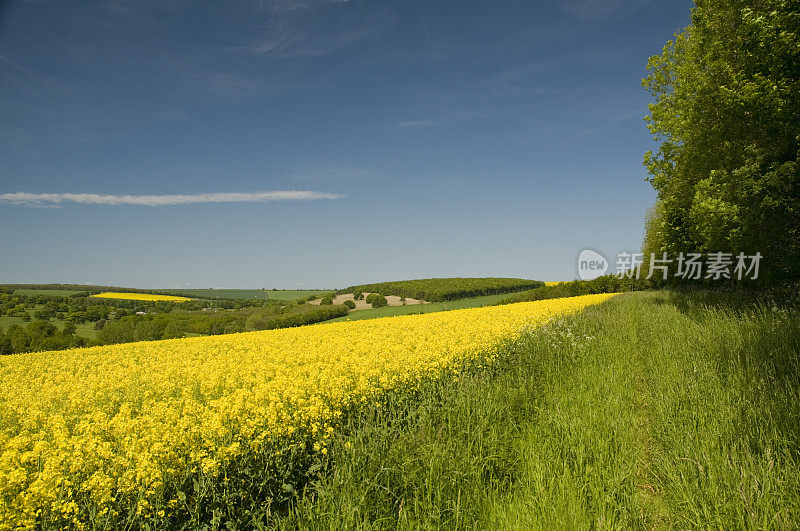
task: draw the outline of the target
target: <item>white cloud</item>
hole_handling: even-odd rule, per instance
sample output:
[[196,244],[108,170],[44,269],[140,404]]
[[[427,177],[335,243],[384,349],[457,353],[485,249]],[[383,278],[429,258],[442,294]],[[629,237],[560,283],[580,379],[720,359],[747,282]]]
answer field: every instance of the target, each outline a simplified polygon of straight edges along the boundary
[[262,191],[260,192],[159,195],[121,195],[99,194],[67,193],[39,194],[23,192],[0,194],[0,203],[25,206],[51,206],[66,203],[73,203],[99,205],[122,205],[161,206],[212,203],[247,202],[298,201],[326,199],[339,199],[342,195],[312,191]]

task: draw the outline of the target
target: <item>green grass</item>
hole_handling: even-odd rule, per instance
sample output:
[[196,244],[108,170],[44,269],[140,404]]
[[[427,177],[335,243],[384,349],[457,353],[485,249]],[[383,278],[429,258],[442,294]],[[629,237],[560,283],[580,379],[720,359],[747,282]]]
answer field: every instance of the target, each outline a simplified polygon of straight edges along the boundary
[[583,529],[722,528],[796,529],[800,524],[800,322],[797,310],[780,307],[747,305],[733,297],[648,292],[624,294],[578,315],[557,320],[504,350],[496,368],[473,371],[455,381],[443,380],[422,385],[414,396],[393,396],[383,405],[366,408],[348,417],[327,458],[318,463],[323,473],[309,485],[292,510],[274,522],[278,527],[312,529]]
[[263,299],[292,301],[309,297],[313,295],[323,295],[333,292],[329,290],[271,290],[247,289],[170,289],[169,292],[189,297],[202,298],[207,297],[233,299]]
[[[94,329],[95,323],[93,322],[89,322],[87,323],[77,323],[75,335],[91,339],[96,339],[98,331]],[[62,321],[51,320],[52,323],[56,325],[59,329],[63,329],[64,322]]]
[[[76,335],[90,339],[96,339],[97,335],[97,330],[94,329],[95,322],[90,322],[88,323],[76,323]],[[10,326],[15,324],[24,327],[31,321],[25,321],[20,317],[16,317],[0,316],[0,328],[5,332]],[[49,322],[56,326],[60,330],[62,330],[65,322],[64,320],[50,319]],[[29,313],[33,321],[33,309]]]
[[480,307],[494,304],[504,298],[507,294],[498,294],[451,301],[434,303],[399,306],[388,306],[379,308],[353,311],[348,316],[336,318],[325,322],[368,319],[404,315],[427,313],[458,309]]
[[3,330],[7,330],[11,326],[15,324],[22,326],[25,326],[27,323],[20,317],[0,316],[0,326]]
[[41,295],[56,296],[67,297],[79,293],[84,293],[76,290],[56,289],[15,289],[14,294],[24,295],[31,296]]

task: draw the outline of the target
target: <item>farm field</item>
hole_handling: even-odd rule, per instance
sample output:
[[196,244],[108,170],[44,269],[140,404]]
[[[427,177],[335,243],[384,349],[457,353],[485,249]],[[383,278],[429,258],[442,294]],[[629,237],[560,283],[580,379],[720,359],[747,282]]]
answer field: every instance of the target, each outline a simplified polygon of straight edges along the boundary
[[348,316],[340,317],[333,319],[328,322],[352,321],[404,315],[423,314],[451,310],[470,308],[474,308],[492,305],[503,299],[508,294],[499,294],[442,302],[401,306],[387,306],[379,308],[352,311]]
[[314,459],[323,459],[349,413],[378,404],[390,396],[412,396],[422,382],[455,376],[467,367],[492,365],[499,347],[520,337],[526,329],[608,299],[611,295],[600,295],[376,320],[220,336],[136,343],[11,356],[1,360],[0,384],[7,393],[0,397],[1,427],[0,496],[7,502],[0,506],[0,527],[46,522],[45,527],[60,527],[69,521],[103,527],[148,523],[157,527],[193,525],[210,517],[212,508],[225,507],[226,517],[248,528],[247,521],[267,517],[265,500],[278,503],[293,491],[285,488],[306,478]]
[[[266,526],[284,529],[371,528],[376,522],[402,529],[476,528],[513,529],[587,528],[601,520],[607,528],[796,528],[800,521],[800,442],[796,419],[800,417],[800,311],[796,302],[693,290],[604,294],[268,331],[7,356],[0,359],[0,442],[0,530],[35,521],[43,528],[60,529],[68,522],[98,527],[192,527],[221,517],[243,528]],[[358,311],[365,314],[408,307]]]
[[312,296],[325,295],[332,292],[332,290],[282,290],[236,289],[170,289],[169,291],[189,297],[198,298],[211,297],[215,298],[236,299],[274,299],[290,301],[302,299]]
[[185,297],[153,294],[144,293],[122,292],[105,292],[97,294],[91,296],[95,298],[108,299],[117,299],[139,301],[157,301],[180,302],[185,302],[191,300],[191,299]]
[[59,296],[66,297],[80,293],[84,293],[78,290],[56,289],[14,289],[14,294],[27,295],[40,295]]
[[270,0],[266,2],[0,2],[3,76],[0,217],[0,531],[523,531],[800,530],[800,0],[563,0],[555,2],[431,2],[320,0]]

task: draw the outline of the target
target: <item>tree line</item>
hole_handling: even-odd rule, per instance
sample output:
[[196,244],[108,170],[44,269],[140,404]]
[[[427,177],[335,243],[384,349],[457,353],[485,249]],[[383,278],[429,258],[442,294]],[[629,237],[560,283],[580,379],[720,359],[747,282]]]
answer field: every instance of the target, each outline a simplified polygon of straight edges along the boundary
[[616,293],[628,291],[637,291],[652,287],[652,282],[643,279],[631,278],[621,278],[616,275],[605,275],[592,280],[578,280],[563,282],[552,285],[545,285],[511,295],[497,302],[497,305],[541,300],[601,293]]
[[[118,342],[166,339],[191,335],[209,335],[306,325],[348,314],[343,305],[334,305],[323,308],[307,304],[305,300],[293,303],[249,299],[175,302],[169,301],[141,301],[93,298],[82,292],[68,296],[15,294],[12,288],[0,287],[0,315],[18,321],[4,329],[0,328],[0,354],[66,349]],[[90,338],[77,334],[76,325],[92,323],[98,337]]]
[[107,323],[98,333],[99,340],[105,344],[177,338],[189,335],[213,335],[302,326],[320,322],[349,314],[347,309],[344,305],[317,306],[304,303],[284,305],[275,304],[257,308],[245,308],[233,311],[203,312],[190,312],[180,311],[163,314],[126,316],[119,320]]
[[374,283],[352,286],[339,291],[338,293],[351,293],[364,292],[377,293],[384,296],[391,295],[435,302],[461,299],[465,298],[514,292],[530,289],[544,285],[541,281],[512,278],[459,278],[436,278]]

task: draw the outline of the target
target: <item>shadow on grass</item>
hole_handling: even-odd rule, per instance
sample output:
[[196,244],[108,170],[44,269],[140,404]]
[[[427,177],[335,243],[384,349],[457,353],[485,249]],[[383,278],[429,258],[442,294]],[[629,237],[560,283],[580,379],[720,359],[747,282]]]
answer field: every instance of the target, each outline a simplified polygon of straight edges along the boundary
[[714,366],[719,377],[731,392],[734,407],[738,408],[738,421],[734,427],[739,441],[748,446],[753,455],[762,455],[775,449],[767,441],[774,442],[775,438],[764,435],[765,425],[783,443],[784,457],[800,461],[800,338],[800,298],[794,288],[757,292],[731,290],[719,292],[694,290],[666,292],[667,297],[655,300],[657,305],[672,305],[685,316],[702,325],[714,323],[706,329],[718,343],[713,355]]

